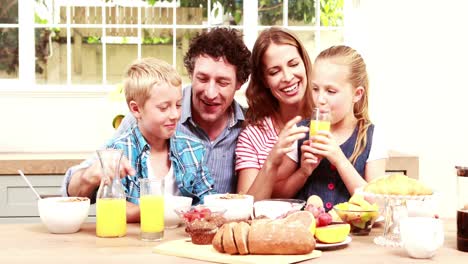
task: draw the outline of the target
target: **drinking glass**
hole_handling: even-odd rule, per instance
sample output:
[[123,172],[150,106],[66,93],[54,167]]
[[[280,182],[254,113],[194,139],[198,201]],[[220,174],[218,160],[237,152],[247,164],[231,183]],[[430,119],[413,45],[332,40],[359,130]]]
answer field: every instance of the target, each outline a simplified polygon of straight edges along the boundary
[[318,131],[330,131],[330,126],[331,122],[330,121],[330,117],[328,113],[320,111],[320,109],[318,108],[314,108],[312,114],[310,122],[309,138],[310,137],[317,135]]
[[164,235],[164,178],[159,178],[149,179],[140,179],[140,228],[140,239],[147,241],[153,241],[162,240]]

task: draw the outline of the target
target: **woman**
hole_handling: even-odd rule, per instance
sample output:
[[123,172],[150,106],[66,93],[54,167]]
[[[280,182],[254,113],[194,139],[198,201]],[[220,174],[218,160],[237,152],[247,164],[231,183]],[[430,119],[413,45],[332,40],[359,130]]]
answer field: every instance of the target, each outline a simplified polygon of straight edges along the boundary
[[310,79],[308,75],[312,67],[309,57],[303,45],[295,34],[285,29],[277,27],[272,27],[261,32],[254,45],[251,59],[252,71],[250,83],[246,91],[247,100],[249,107],[246,114],[246,126],[239,136],[236,151],[236,170],[238,177],[238,192],[252,194],[257,200],[271,197],[277,177],[281,177],[282,170],[280,165],[285,154],[294,149],[293,143],[304,137],[309,128],[294,126],[304,117],[309,117],[313,108]]

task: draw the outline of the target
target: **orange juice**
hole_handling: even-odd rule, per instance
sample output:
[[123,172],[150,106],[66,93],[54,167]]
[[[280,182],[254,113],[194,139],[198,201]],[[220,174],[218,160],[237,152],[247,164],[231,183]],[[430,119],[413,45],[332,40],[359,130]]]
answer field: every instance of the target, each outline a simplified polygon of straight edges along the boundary
[[96,235],[99,237],[121,237],[126,235],[126,199],[98,198],[96,205]]
[[144,195],[140,197],[140,212],[141,232],[146,233],[153,233],[160,232],[164,231],[164,200],[163,196],[159,195]]
[[311,120],[310,122],[310,126],[309,137],[311,137],[317,134],[319,130],[320,131],[330,131],[330,121],[326,120]]

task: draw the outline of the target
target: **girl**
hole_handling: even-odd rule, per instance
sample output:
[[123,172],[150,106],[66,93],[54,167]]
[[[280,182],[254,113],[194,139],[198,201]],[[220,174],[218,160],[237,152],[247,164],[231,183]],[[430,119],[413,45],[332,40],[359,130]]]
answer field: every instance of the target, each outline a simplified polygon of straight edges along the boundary
[[[365,63],[361,55],[351,48],[346,46],[333,46],[321,52],[316,59],[311,75],[313,102],[322,112],[327,112],[331,117],[331,132],[320,131],[318,135],[297,141],[299,148],[287,155],[295,162],[286,158],[284,166],[290,171],[296,169],[298,161],[301,167],[289,177],[284,177],[278,180],[286,185],[275,189],[275,194],[280,196],[297,198],[306,200],[311,195],[315,194],[320,196],[324,202],[326,211],[330,210],[334,204],[347,201],[353,193],[355,189],[364,185],[374,177],[384,175],[387,152],[379,132],[371,122],[368,113],[368,95],[369,83]],[[310,120],[306,120],[298,124],[309,126]]]

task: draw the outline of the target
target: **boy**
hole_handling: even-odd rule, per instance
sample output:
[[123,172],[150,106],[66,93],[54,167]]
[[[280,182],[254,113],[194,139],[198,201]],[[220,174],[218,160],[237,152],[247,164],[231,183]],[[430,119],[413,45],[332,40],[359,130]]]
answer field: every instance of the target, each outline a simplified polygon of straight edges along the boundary
[[135,171],[135,175],[122,178],[122,182],[127,195],[127,222],[139,221],[139,213],[138,201],[139,193],[138,178],[165,177],[165,193],[169,195],[179,195],[192,197],[195,205],[203,200],[204,195],[214,193],[213,189],[214,181],[204,162],[205,149],[202,143],[197,140],[176,132],[176,127],[181,115],[182,94],[181,79],[178,73],[166,62],[153,58],[145,58],[132,63],[126,72],[124,85],[126,100],[131,113],[137,121],[135,126],[129,129],[121,135],[108,143],[107,148],[122,149]]

